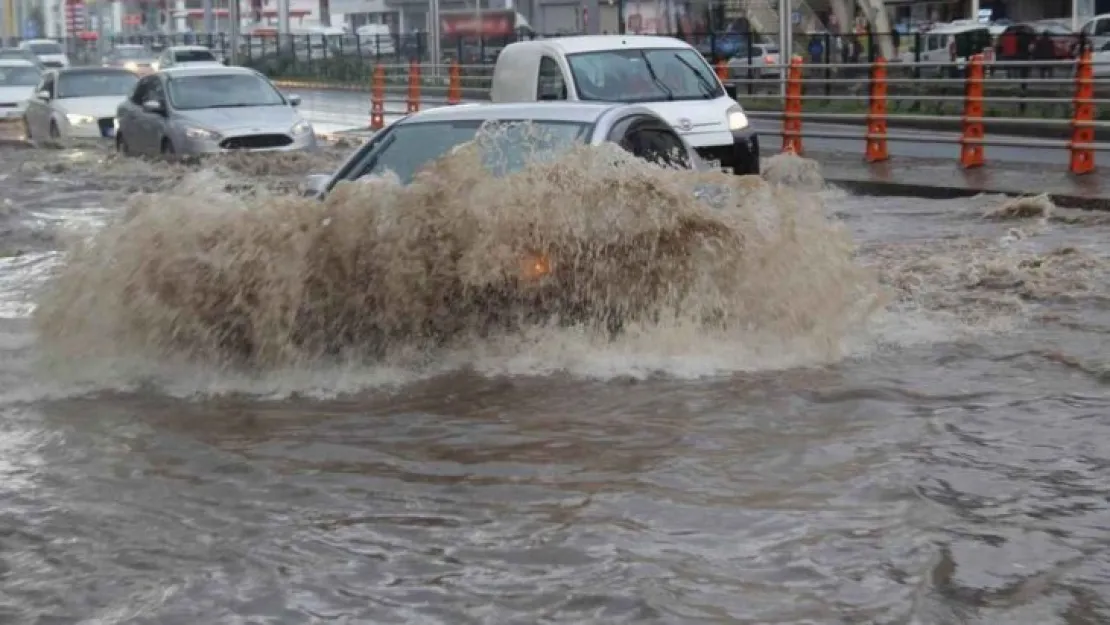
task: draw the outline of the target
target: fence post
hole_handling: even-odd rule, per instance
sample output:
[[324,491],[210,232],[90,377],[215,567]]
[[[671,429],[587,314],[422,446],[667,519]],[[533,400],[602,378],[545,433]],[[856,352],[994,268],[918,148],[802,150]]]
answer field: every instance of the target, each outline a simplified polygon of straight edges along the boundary
[[408,95],[406,103],[406,113],[410,114],[420,111],[420,84],[421,80],[420,71],[420,63],[416,59],[410,62],[410,68],[408,88]]
[[448,92],[448,104],[452,105],[461,103],[460,67],[457,60],[452,63],[450,68]]
[[782,133],[783,137],[782,152],[801,156],[803,152],[802,137],[802,63],[800,59],[795,58],[790,61],[787,76],[786,96],[784,104],[783,127]]
[[983,115],[983,81],[984,77],[983,58],[981,54],[972,56],[967,67],[967,74],[965,90],[965,100],[962,124],[960,163],[963,168],[981,167],[984,163],[984,147],[982,142],[984,138]]
[[866,150],[865,157],[867,162],[874,163],[888,160],[887,131],[887,71],[885,59],[880,56],[875,60],[871,70],[869,109],[867,120]]
[[1080,55],[1077,66],[1072,125],[1072,139],[1070,145],[1070,173],[1077,175],[1087,174],[1094,171],[1095,167],[1094,151],[1091,146],[1094,141],[1094,131],[1091,125],[1094,118],[1092,56],[1090,50],[1085,50]]
[[371,89],[371,104],[370,127],[373,130],[381,130],[384,126],[385,75],[384,66],[379,64],[375,68],[373,75]]

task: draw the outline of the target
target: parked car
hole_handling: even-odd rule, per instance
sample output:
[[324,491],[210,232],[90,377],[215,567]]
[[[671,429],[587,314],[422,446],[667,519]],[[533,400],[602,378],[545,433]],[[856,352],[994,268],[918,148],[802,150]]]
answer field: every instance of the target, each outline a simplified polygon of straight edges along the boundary
[[27,102],[32,96],[41,76],[41,70],[35,65],[28,61],[21,59],[0,59],[0,122],[18,121],[22,119],[26,108]]
[[745,78],[749,77],[749,70],[753,78],[777,77],[781,75],[779,48],[776,44],[761,43],[751,45],[750,56],[748,51],[741,51],[739,55],[732,58],[728,61],[729,77]]
[[177,67],[159,71],[142,79],[131,94],[118,108],[117,150],[122,153],[171,156],[204,154],[238,150],[265,151],[315,150],[317,143],[313,127],[294,110],[301,100],[296,96],[285,96],[262,74],[249,68],[212,65]]
[[120,68],[88,67],[80,68],[50,69],[43,73],[24,114],[25,129],[29,139],[57,141],[73,138],[109,137],[114,136],[116,108],[131,92],[139,78],[135,73]]
[[20,48],[30,51],[38,57],[45,67],[52,68],[62,68],[69,67],[70,61],[62,45],[53,40],[47,39],[32,39],[20,43]]

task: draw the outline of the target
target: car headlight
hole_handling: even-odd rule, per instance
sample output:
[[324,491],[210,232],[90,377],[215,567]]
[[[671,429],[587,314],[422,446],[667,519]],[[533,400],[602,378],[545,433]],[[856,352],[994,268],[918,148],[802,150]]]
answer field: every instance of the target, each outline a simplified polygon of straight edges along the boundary
[[187,138],[197,140],[210,140],[214,141],[219,139],[221,135],[219,133],[201,128],[191,127],[185,129],[185,134]]
[[138,67],[138,65],[134,62],[126,62],[124,66],[125,69],[132,71],[137,71]]
[[92,116],[76,114],[67,114],[66,117],[68,122],[73,125],[78,125],[91,124],[96,122],[96,119]]
[[312,131],[312,127],[311,124],[304,120],[300,120],[292,127],[291,132],[292,134],[297,135],[308,133]]
[[749,123],[747,116],[739,106],[729,108],[728,114],[727,112],[729,129],[733,131],[741,130],[747,127]]
[[160,63],[157,61],[151,63],[151,68],[157,72],[160,68]]

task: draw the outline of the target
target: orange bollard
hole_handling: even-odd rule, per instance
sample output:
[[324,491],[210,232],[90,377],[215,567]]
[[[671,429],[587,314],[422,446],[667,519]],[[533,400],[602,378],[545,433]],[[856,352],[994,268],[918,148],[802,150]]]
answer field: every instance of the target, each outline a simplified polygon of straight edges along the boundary
[[408,94],[406,104],[406,112],[409,114],[420,111],[420,99],[421,75],[419,62],[414,60],[410,62],[410,69],[408,89]]
[[984,147],[982,141],[984,137],[983,112],[983,89],[984,71],[982,54],[972,56],[967,67],[967,75],[965,91],[965,102],[962,126],[960,161],[961,166],[965,168],[979,167],[984,165]]
[[782,133],[783,137],[782,152],[787,153],[792,153],[799,156],[803,153],[802,140],[802,60],[798,58],[793,58],[788,69]]
[[1091,125],[1095,115],[1093,99],[1094,98],[1092,60],[1092,53],[1088,50],[1082,53],[1077,63],[1072,128],[1072,139],[1070,143],[1070,172],[1075,175],[1081,175],[1093,172],[1095,168],[1095,160],[1094,151],[1091,147],[1094,141],[1094,130]]
[[880,57],[875,60],[871,72],[869,107],[867,119],[867,130],[865,160],[871,163],[880,162],[888,160],[887,131],[887,71],[885,58]]
[[715,66],[717,76],[719,80],[723,82],[728,80],[729,76],[728,65],[726,61],[722,59],[723,60],[718,60]]
[[381,130],[384,126],[384,109],[385,87],[385,74],[383,66],[377,65],[374,71],[371,88],[371,102],[370,129],[375,130]]
[[461,90],[460,67],[457,61],[454,61],[450,68],[448,92],[448,104],[452,105],[461,103]]

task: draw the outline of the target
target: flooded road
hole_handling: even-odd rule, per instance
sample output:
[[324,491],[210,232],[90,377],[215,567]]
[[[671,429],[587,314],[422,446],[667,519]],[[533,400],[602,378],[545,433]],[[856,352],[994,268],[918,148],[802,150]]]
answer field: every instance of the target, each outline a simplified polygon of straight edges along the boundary
[[[1002,210],[997,196],[945,202],[820,193],[826,209],[856,240],[860,265],[876,271],[890,302],[860,330],[846,334],[836,358],[792,358],[789,340],[764,349],[676,329],[609,345],[566,333],[506,346],[470,346],[448,367],[417,368],[406,364],[296,367],[243,371],[215,365],[142,361],[145,375],[106,360],[95,379],[76,380],[44,355],[31,315],[72,234],[112,219],[143,192],[162,204],[196,201],[197,220],[214,200],[199,189],[254,185],[288,191],[302,173],[324,167],[343,152],[298,160],[251,159],[194,166],[121,161],[101,150],[31,150],[2,147],[0,156],[0,619],[4,623],[437,623],[1090,624],[1110,622],[1110,373],[1105,348],[1110,330],[1110,221],[1103,214]],[[792,289],[797,315],[821,305]],[[120,271],[138,268],[116,247]],[[773,282],[816,285],[778,273]]]

